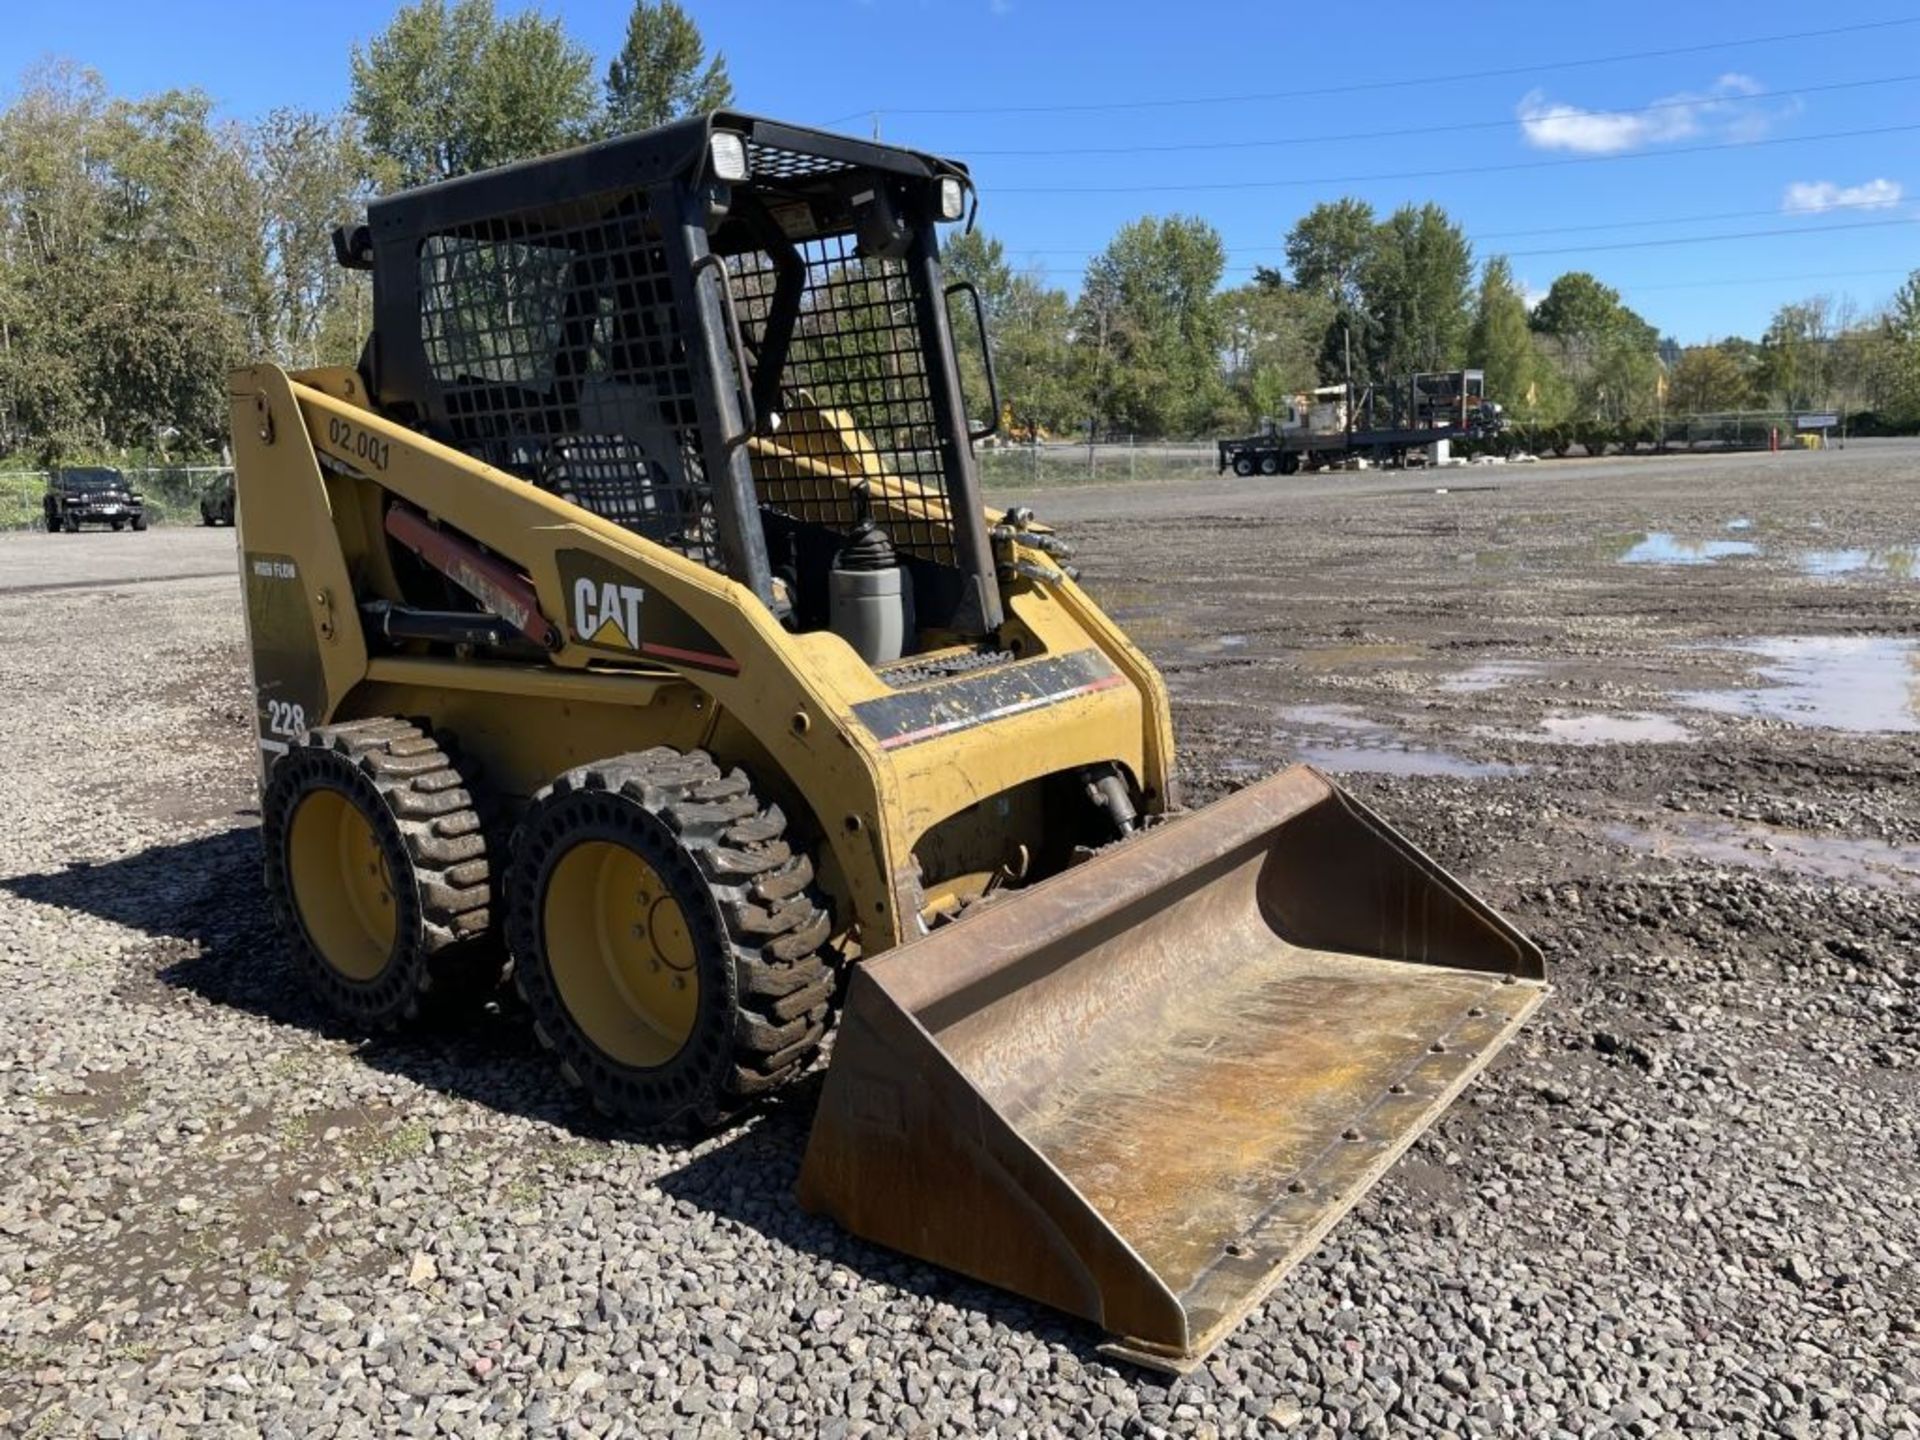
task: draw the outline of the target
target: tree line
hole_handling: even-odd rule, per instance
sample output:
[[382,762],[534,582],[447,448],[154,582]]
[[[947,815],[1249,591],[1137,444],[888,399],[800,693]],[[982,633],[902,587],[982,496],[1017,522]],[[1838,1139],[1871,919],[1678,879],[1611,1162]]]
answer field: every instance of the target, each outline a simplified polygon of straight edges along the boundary
[[337,114],[283,108],[248,123],[217,120],[208,94],[184,88],[131,100],[110,95],[97,74],[64,60],[30,70],[0,117],[0,457],[43,465],[79,459],[170,461],[218,454],[227,425],[226,374],[259,356],[296,366],[355,361],[370,321],[366,276],[335,264],[330,230],[362,214],[370,197],[726,105],[733,97],[724,57],[708,55],[697,28],[673,0],[636,0],[619,50],[602,65],[558,21],[530,11],[501,17],[490,0],[423,0],[400,9],[386,30],[350,54],[350,102]]
[[[1619,292],[1584,270],[1564,273],[1530,306],[1504,256],[1477,263],[1464,230],[1437,204],[1406,205],[1382,218],[1365,201],[1351,197],[1314,206],[1285,235],[1285,267],[1259,267],[1246,285],[1224,287],[1225,249],[1215,228],[1197,216],[1147,217],[1125,226],[1089,267],[1078,298],[1011,267],[1001,242],[981,234],[955,237],[947,246],[948,267],[981,289],[995,337],[996,376],[1009,426],[1018,434],[1204,435],[1249,428],[1282,411],[1288,398],[1327,382],[1395,382],[1416,371],[1476,367],[1525,434],[1555,447],[1648,441],[1661,417],[1757,410],[1836,409],[1871,430],[1920,427],[1920,270],[1878,311],[1817,295],[1781,306],[1762,335],[1681,347],[1623,301]],[[978,373],[967,377],[969,396],[983,393]],[[963,372],[977,369],[962,346]]]
[[[189,88],[130,99],[109,94],[98,75],[65,61],[31,70],[0,116],[0,458],[39,464],[89,458],[177,460],[217,454],[227,425],[225,374],[259,355],[293,366],[353,362],[370,323],[366,276],[336,266],[328,235],[378,194],[653,125],[732,102],[727,66],[673,0],[634,0],[620,50],[602,61],[538,11],[499,15],[492,0],[416,0],[349,56],[349,102],[336,114],[282,108],[248,123],[217,119],[210,96]],[[1285,263],[1226,286],[1226,248],[1214,227],[1198,216],[1145,216],[1122,227],[1087,267],[1075,294],[1009,262],[1002,242],[981,232],[950,237],[948,269],[979,287],[989,316],[1004,417],[1017,434],[1188,436],[1247,430],[1313,384],[1344,377],[1392,381],[1414,370],[1483,367],[1493,396],[1541,434],[1626,434],[1660,413],[1819,405],[1869,414],[1888,427],[1920,424],[1920,271],[1885,310],[1865,313],[1820,296],[1782,306],[1763,335],[1681,349],[1590,273],[1565,273],[1530,307],[1502,257],[1478,261],[1463,230],[1438,204],[1406,205],[1384,216],[1350,197],[1314,207],[1286,233]],[[978,337],[957,321],[963,381],[976,408],[986,404]]]

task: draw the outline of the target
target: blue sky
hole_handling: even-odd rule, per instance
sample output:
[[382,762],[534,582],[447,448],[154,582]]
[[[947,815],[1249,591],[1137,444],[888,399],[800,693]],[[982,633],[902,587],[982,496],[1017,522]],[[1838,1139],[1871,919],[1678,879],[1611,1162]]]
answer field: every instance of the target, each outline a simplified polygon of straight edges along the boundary
[[[688,0],[710,43],[724,49],[744,108],[881,136],[969,160],[982,186],[981,226],[1067,289],[1119,225],[1144,213],[1191,213],[1212,221],[1229,246],[1229,283],[1279,259],[1285,230],[1314,201],[1357,193],[1380,208],[1435,199],[1464,224],[1480,256],[1506,251],[1524,284],[1539,293],[1564,269],[1591,269],[1664,330],[1690,343],[1731,333],[1758,334],[1778,303],[1819,292],[1879,305],[1920,258],[1920,12],[1751,1],[1739,7],[1619,0],[1607,6],[1383,4],[1363,26],[1341,7],[1264,3],[1049,3],[1038,0]],[[99,70],[118,93],[197,84],[237,117],[284,105],[331,108],[345,101],[348,47],[384,27],[395,0],[237,6],[230,0],[70,4],[19,6],[0,37],[0,75],[13,77],[44,55],[68,56]],[[548,0],[576,36],[603,57],[618,43],[625,0]],[[1909,22],[1763,44],[1745,40],[1891,21]]]

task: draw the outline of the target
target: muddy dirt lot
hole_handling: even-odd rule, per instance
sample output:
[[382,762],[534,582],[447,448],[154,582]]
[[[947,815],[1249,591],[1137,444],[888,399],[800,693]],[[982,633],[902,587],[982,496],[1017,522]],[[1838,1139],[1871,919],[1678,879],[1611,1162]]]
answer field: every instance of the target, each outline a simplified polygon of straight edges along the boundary
[[1830,453],[1050,491],[1031,497],[1079,545],[1084,579],[1165,668],[1195,802],[1303,757],[1339,774],[1545,946],[1557,991],[1527,1034],[1201,1372],[1175,1384],[1107,1363],[1087,1329],[856,1242],[798,1211],[790,1195],[812,1092],[690,1151],[602,1131],[549,1072],[511,1010],[366,1044],[335,1033],[292,986],[259,899],[245,683],[229,532],[172,539],[168,571],[39,556],[61,536],[0,539],[0,975],[8,1000],[0,1057],[0,1432],[61,1433],[788,1433],[1920,1434],[1920,1167],[1920,446],[1882,443]]

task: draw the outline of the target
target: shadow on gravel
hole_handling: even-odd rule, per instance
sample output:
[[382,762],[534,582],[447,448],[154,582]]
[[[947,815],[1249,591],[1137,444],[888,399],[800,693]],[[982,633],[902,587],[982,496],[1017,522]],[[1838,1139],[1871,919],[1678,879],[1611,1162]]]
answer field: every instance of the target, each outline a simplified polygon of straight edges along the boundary
[[341,1025],[316,1001],[289,962],[261,885],[258,828],[240,825],[223,832],[145,850],[110,862],[78,862],[60,870],[0,879],[0,888],[28,900],[92,915],[148,935],[149,943],[124,960],[125,974],[114,994],[130,1004],[153,1003],[173,989],[283,1025],[357,1044],[356,1057],[383,1071],[495,1109],[539,1119],[583,1138],[609,1138],[613,1132],[582,1107],[541,1053],[517,1008],[505,1000],[431,1006],[403,1033],[365,1038]]
[[[765,1107],[759,1122],[746,1125],[653,1182],[664,1194],[756,1232],[783,1246],[847,1268],[868,1282],[888,1286],[906,1295],[947,1303],[962,1313],[944,1322],[916,1314],[913,1328],[955,1341],[961,1351],[980,1346],[980,1338],[964,1339],[962,1333],[983,1319],[1071,1352],[1089,1367],[1116,1367],[1141,1383],[1165,1383],[1163,1378],[1098,1354],[1096,1331],[1053,1310],[870,1243],[799,1207],[794,1191],[824,1072],[818,1069]],[[844,1322],[833,1300],[835,1291],[808,1288],[794,1312],[795,1323],[830,1332]]]
[[[148,935],[149,943],[121,961],[125,974],[113,993],[125,1004],[167,1003],[175,990],[282,1025],[357,1044],[356,1057],[375,1068],[492,1109],[541,1121],[584,1141],[633,1141],[641,1138],[598,1117],[566,1086],[536,1042],[516,1000],[432,1008],[403,1034],[363,1039],[342,1027],[316,1002],[288,962],[261,885],[258,830],[239,825],[224,832],[151,848],[116,860],[0,879],[0,888],[33,902],[91,915]],[[660,1148],[685,1161],[656,1180],[664,1194],[906,1293],[940,1301],[1073,1350],[1087,1364],[1104,1364],[1093,1348],[1091,1331],[1041,1307],[867,1243],[799,1207],[793,1191],[822,1080],[817,1070],[718,1140],[695,1144],[665,1141]],[[840,1323],[828,1299],[797,1319],[829,1331]]]

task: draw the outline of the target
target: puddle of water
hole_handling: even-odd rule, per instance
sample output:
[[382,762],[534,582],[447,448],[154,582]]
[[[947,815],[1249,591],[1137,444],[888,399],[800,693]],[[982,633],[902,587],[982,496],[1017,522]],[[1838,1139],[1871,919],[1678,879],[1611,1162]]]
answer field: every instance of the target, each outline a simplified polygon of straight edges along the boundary
[[1548,667],[1544,662],[1525,660],[1492,660],[1477,663],[1453,675],[1438,680],[1438,689],[1458,693],[1480,692],[1545,675]]
[[1797,560],[1802,573],[1823,577],[1841,576],[1865,571],[1889,574],[1900,579],[1914,578],[1916,567],[1916,550],[1911,547],[1884,550],[1850,549],[1805,551]]
[[1208,651],[1222,651],[1240,649],[1248,645],[1248,638],[1245,634],[1229,633],[1217,636],[1196,648]]
[[1816,878],[1884,888],[1906,888],[1920,882],[1920,847],[1895,845],[1882,841],[1810,834],[1756,823],[1742,823],[1705,817],[1671,817],[1651,828],[1617,823],[1602,827],[1608,839],[1645,853],[1666,858],[1694,857],[1720,864],[1782,869]]
[[1792,724],[1861,733],[1920,732],[1920,641],[1885,637],[1785,637],[1761,640],[1739,647],[1763,658],[1754,667],[1768,684],[1750,689],[1686,692],[1677,697],[1685,704],[1720,713],[1781,720]]
[[1684,725],[1668,716],[1646,712],[1620,714],[1588,713],[1551,715],[1542,721],[1544,736],[1549,742],[1579,745],[1596,745],[1646,743],[1674,743],[1692,740],[1692,734]]
[[1283,718],[1298,726],[1339,736],[1334,740],[1313,740],[1295,747],[1298,759],[1335,773],[1373,773],[1406,776],[1443,775],[1464,778],[1494,778],[1525,773],[1526,767],[1498,762],[1473,761],[1449,752],[1412,745],[1397,735],[1390,727],[1365,715],[1354,707],[1338,704],[1288,706],[1280,712]]
[[1628,547],[1619,557],[1620,563],[1641,564],[1691,565],[1712,563],[1722,558],[1757,555],[1760,548],[1752,542],[1741,540],[1684,540],[1669,532],[1650,532]]
[[1750,529],[1753,523],[1749,517],[1741,516],[1727,521],[1726,528],[1733,531],[1742,531]]

